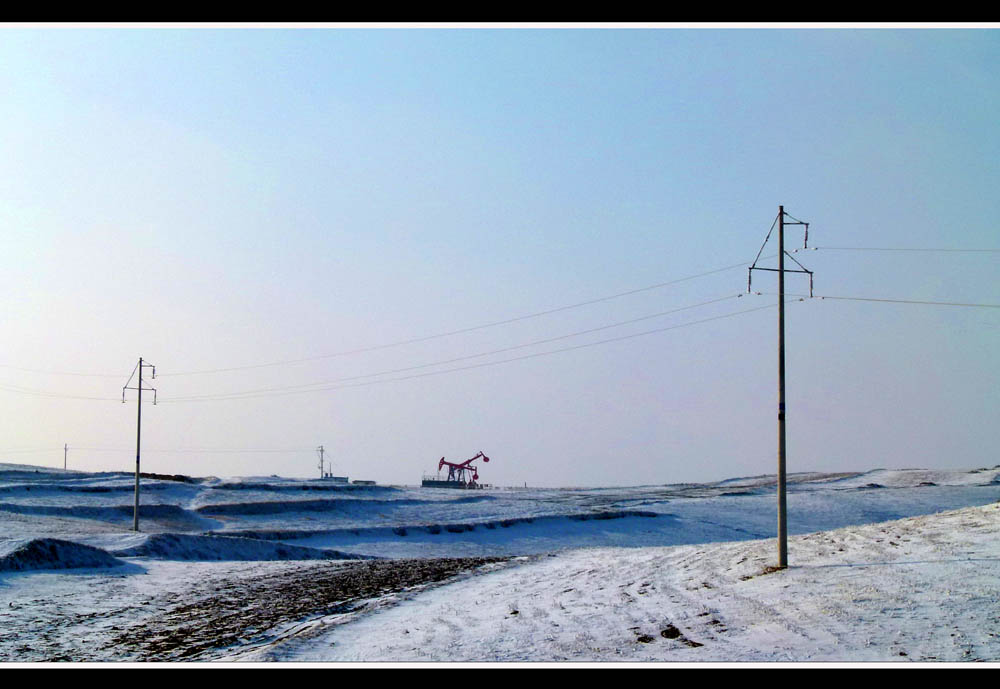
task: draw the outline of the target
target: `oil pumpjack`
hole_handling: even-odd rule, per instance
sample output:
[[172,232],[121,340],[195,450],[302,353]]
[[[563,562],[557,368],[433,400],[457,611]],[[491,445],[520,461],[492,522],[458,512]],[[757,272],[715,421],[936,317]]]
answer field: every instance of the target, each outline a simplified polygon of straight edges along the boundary
[[[422,481],[422,487],[435,487],[456,488],[475,489],[484,487],[479,482],[478,468],[471,463],[480,458],[486,463],[491,460],[481,451],[474,456],[460,463],[447,462],[443,456],[439,461],[437,477],[425,476]],[[441,470],[448,466],[448,479],[441,479]]]

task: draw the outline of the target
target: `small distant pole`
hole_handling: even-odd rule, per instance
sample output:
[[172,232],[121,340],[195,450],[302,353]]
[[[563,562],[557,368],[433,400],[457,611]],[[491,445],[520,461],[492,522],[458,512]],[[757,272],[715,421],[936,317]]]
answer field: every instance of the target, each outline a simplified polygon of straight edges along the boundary
[[[155,379],[155,366],[146,362],[140,357],[137,365],[122,391],[122,402],[125,403],[125,390],[138,390],[137,413],[137,431],[135,477],[134,500],[133,531],[139,531],[140,456],[141,440],[141,414],[142,394],[143,389],[154,392],[154,406],[156,402],[156,388],[143,388],[142,369],[147,367],[152,369],[152,379]],[[129,384],[135,376],[138,371],[138,385],[130,388]]]
[[67,466],[67,464],[68,444],[64,444],[64,470],[66,470]]
[[324,446],[320,445],[317,449],[319,456],[319,461],[320,479],[324,478]]
[[139,362],[139,377],[137,409],[137,447],[136,454],[134,494],[134,517],[133,530],[139,532],[140,478],[140,459],[141,437],[141,421],[142,361],[140,357]]

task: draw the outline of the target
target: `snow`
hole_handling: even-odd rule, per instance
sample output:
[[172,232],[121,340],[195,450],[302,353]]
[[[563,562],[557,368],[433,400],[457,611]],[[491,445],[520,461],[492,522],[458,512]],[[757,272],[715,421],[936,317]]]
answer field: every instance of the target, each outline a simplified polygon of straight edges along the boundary
[[1000,504],[790,538],[790,569],[764,574],[774,559],[775,540],[661,548],[589,548],[566,551],[439,588],[310,639],[248,654],[234,654],[231,659],[303,661],[683,661],[948,661],[993,660],[1000,656],[1000,625],[994,608],[1000,594]]
[[152,534],[138,544],[112,551],[117,557],[153,557],[161,559],[192,561],[219,561],[224,560],[253,561],[332,559],[363,559],[365,556],[357,556],[333,550],[294,546],[268,541],[235,537],[204,536],[185,534]]
[[274,628],[247,630],[241,641],[199,651],[199,658],[230,661],[500,662],[992,661],[1000,656],[1000,623],[994,611],[999,594],[1000,466],[963,471],[883,470],[845,474],[798,473],[789,475],[789,569],[768,572],[776,557],[774,476],[740,477],[714,483],[585,489],[501,489],[470,491],[392,486],[359,486],[272,477],[215,478],[180,481],[143,478],[139,533],[131,531],[133,475],[122,473],[91,474],[0,463],[0,660],[143,660],[139,647],[124,651],[115,636],[163,620],[180,619],[183,609],[210,610],[221,590],[228,606],[268,580],[308,592],[309,578],[360,558],[504,557],[510,560],[468,571],[446,582],[409,587],[296,619],[274,618]]
[[102,549],[58,539],[32,539],[24,542],[8,541],[3,544],[0,556],[0,572],[42,569],[64,569],[110,567],[116,567],[126,564]]

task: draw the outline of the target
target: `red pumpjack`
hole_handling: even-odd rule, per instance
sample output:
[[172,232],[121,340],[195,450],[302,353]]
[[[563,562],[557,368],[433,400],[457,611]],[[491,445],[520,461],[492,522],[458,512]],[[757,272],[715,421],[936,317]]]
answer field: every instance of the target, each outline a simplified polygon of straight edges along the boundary
[[[446,465],[449,469],[447,481],[456,481],[467,485],[470,487],[475,487],[479,477],[477,468],[470,463],[482,457],[484,462],[489,462],[490,460],[481,450],[477,455],[460,463],[455,463],[447,462],[443,456],[440,460],[438,469],[439,473]],[[471,476],[471,480],[466,480],[466,475],[467,471]]]

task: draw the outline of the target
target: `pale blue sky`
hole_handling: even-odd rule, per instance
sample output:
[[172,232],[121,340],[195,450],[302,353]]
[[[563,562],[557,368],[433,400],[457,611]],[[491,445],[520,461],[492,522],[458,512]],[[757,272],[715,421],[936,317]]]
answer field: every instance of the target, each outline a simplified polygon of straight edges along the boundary
[[[494,366],[362,387],[247,399],[166,403],[172,398],[331,381],[481,353],[622,321],[745,291],[745,267],[548,316],[406,346],[288,365],[198,376],[177,373],[319,357],[504,320],[753,260],[779,205],[811,224],[810,244],[822,247],[1000,248],[1000,130],[1000,40],[996,30],[660,29],[0,29],[0,89],[4,94],[0,143],[0,288],[6,296],[0,367],[0,450],[58,448],[58,453],[8,453],[6,460],[61,465],[63,442],[70,445],[71,468],[128,470],[133,464],[135,405],[18,393],[10,388],[114,400],[140,355],[156,364],[161,403],[144,414],[144,468],[171,473],[315,475],[314,446],[325,444],[338,472],[385,482],[415,483],[441,456],[463,460],[482,450],[494,458],[481,477],[496,484],[587,485],[700,481],[775,471],[775,311],[771,309],[619,342]],[[998,310],[829,301],[792,305],[788,311],[789,470],[860,470],[878,467],[970,467],[997,464]],[[795,255],[815,272],[817,294],[1000,304],[999,253],[891,253],[818,251]],[[549,350],[691,321],[774,302],[773,297],[750,296],[549,344]],[[178,448],[285,449],[286,453],[153,452]],[[451,365],[466,365],[545,350],[544,345]],[[18,369],[107,374],[120,377],[61,376]],[[758,272],[754,286],[773,293],[774,278]],[[788,247],[801,246],[800,228],[788,229]],[[789,291],[806,289],[798,275],[788,277]]]

